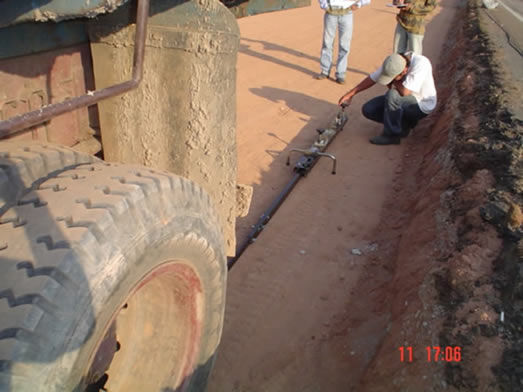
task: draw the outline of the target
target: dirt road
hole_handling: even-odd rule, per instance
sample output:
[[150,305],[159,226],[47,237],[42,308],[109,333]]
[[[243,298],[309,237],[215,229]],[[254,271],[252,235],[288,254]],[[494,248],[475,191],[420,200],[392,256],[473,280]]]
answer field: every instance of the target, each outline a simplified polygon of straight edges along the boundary
[[[224,331],[219,354],[208,390],[212,392],[246,391],[259,392],[328,392],[356,390],[387,329],[392,314],[382,305],[386,297],[372,293],[390,278],[390,269],[386,263],[376,268],[377,254],[386,254],[389,231],[397,222],[383,222],[384,217],[394,205],[384,205],[386,197],[396,190],[394,178],[401,176],[405,145],[382,147],[369,144],[367,139],[381,132],[380,126],[363,119],[359,111],[362,103],[384,90],[377,86],[355,97],[349,112],[349,123],[328,150],[338,158],[338,175],[330,175],[330,161],[320,161],[308,177],[301,181],[256,242],[244,254],[229,275],[227,305]],[[385,7],[387,0],[373,0],[372,5],[354,12],[355,23],[346,86],[341,86],[330,80],[316,81],[313,76],[319,69],[318,60],[322,34],[322,12],[316,3],[306,8],[256,16],[239,20],[242,38],[238,64],[238,116],[239,182],[254,186],[254,196],[249,215],[238,223],[238,240],[242,240],[265,209],[291,177],[291,169],[285,165],[288,150],[293,147],[308,148],[315,137],[315,129],[327,125],[338,110],[336,103],[339,97],[377,67],[391,50],[395,21],[393,9]],[[424,43],[424,53],[437,65],[445,36],[455,12],[456,1],[443,0],[430,18]]]

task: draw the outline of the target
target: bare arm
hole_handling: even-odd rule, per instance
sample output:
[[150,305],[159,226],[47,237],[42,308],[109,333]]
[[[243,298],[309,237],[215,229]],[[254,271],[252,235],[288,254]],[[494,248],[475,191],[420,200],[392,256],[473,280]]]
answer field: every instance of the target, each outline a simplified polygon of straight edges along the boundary
[[398,91],[401,96],[407,96],[412,94],[412,91],[403,86],[403,79],[400,80],[392,82],[392,87],[393,87]]
[[360,92],[365,90],[373,86],[376,83],[369,77],[371,76],[368,76],[363,80],[356,86],[348,92],[341,97],[337,103],[341,106],[347,106],[350,104],[353,97]]

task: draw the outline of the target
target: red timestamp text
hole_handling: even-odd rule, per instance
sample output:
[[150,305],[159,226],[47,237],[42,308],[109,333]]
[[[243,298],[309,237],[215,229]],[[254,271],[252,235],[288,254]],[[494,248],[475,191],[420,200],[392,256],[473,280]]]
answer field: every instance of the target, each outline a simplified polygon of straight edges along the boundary
[[[444,347],[436,346],[426,346],[425,349],[425,353],[424,357],[427,362],[460,362],[462,357],[461,352],[461,346],[448,346]],[[398,348],[401,362],[413,362],[414,356],[414,351],[412,346],[402,346]]]

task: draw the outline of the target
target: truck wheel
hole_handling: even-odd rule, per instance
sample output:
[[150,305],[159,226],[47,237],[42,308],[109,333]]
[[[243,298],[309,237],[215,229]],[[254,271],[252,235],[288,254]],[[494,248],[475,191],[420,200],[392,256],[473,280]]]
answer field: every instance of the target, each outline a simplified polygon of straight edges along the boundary
[[[221,335],[225,299],[226,261],[221,230],[209,198],[197,185],[180,177],[143,167],[105,163],[74,152],[76,162],[68,161],[61,167],[42,170],[38,163],[59,152],[69,157],[71,150],[54,147],[31,146],[13,151],[10,144],[0,142],[0,195],[5,203],[0,218],[0,391],[203,391]],[[39,159],[20,159],[34,153],[38,149]],[[35,173],[44,174],[37,179]]]

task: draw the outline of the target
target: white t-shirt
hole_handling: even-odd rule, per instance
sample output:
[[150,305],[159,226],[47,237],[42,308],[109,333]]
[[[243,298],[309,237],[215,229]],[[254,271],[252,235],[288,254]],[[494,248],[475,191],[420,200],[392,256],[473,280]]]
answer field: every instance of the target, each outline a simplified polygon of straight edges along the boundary
[[[435,109],[437,102],[437,95],[432,72],[432,66],[429,59],[425,56],[409,53],[411,57],[411,61],[407,73],[404,78],[403,85],[406,89],[410,90],[416,99],[421,111],[427,114],[431,113]],[[369,76],[375,82],[381,74],[382,69],[381,67]]]
[[371,0],[319,0],[320,8],[324,10],[328,9],[329,5],[332,7],[337,7],[345,9],[350,7],[355,4],[360,8],[371,3]]

